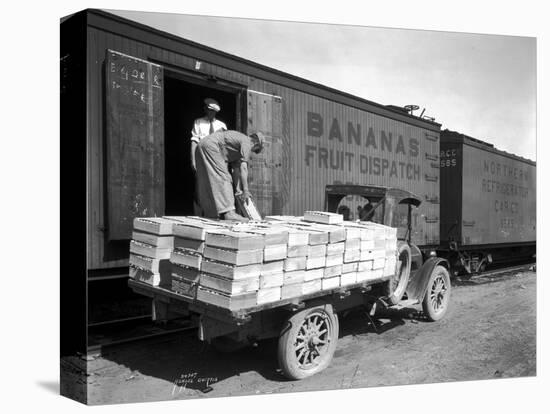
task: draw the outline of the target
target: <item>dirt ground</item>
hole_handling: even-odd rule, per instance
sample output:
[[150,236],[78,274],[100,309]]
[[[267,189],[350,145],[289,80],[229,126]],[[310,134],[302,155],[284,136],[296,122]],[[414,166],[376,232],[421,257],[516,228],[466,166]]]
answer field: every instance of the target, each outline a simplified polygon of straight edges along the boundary
[[380,325],[375,329],[364,314],[357,312],[340,319],[340,337],[333,361],[325,371],[302,381],[288,381],[278,372],[275,341],[267,341],[254,348],[232,354],[219,354],[196,339],[196,335],[181,335],[145,343],[137,343],[121,346],[88,363],[88,400],[90,404],[100,404],[288,392],[456,381],[528,376],[536,376],[536,272],[522,272],[499,278],[458,283],[453,288],[450,308],[446,317],[438,323],[427,322],[410,309],[376,315]]

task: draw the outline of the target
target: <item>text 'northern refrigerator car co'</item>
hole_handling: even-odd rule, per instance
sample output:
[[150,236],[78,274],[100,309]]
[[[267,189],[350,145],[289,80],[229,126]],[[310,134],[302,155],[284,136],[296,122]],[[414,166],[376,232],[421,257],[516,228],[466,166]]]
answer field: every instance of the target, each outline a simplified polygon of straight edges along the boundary
[[441,134],[441,244],[443,254],[453,259],[456,268],[463,268],[469,273],[481,271],[491,262],[514,258],[531,257],[535,254],[536,240],[536,165],[533,161],[496,149],[493,145],[454,131],[444,130]]

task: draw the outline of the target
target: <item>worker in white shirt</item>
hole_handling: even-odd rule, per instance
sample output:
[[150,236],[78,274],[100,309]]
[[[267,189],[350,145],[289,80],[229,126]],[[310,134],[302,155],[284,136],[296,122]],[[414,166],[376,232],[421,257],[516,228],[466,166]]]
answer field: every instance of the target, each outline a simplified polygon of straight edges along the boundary
[[217,119],[216,120],[216,115],[220,110],[221,108],[218,102],[210,98],[204,100],[205,108],[204,106],[205,113],[204,117],[196,119],[192,130],[191,145],[191,164],[194,172],[196,172],[196,164],[195,155],[197,146],[201,139],[215,132],[222,131],[226,131],[227,127],[225,123]]

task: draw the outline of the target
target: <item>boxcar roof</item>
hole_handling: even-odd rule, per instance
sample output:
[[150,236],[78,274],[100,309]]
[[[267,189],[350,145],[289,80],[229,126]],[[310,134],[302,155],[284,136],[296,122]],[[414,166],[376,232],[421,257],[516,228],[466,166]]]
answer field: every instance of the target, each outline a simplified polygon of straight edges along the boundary
[[460,143],[481,149],[504,156],[536,167],[536,162],[532,160],[495,148],[493,144],[480,140],[458,132],[446,129],[441,132],[441,140],[449,142],[456,142]]
[[123,36],[143,43],[152,45],[184,55],[191,56],[204,61],[213,63],[244,74],[295,89],[333,101],[426,129],[439,132],[441,124],[414,116],[399,110],[361,98],[351,94],[331,88],[285,72],[200,44],[125,18],[97,9],[88,9],[80,12],[86,14],[87,25]]

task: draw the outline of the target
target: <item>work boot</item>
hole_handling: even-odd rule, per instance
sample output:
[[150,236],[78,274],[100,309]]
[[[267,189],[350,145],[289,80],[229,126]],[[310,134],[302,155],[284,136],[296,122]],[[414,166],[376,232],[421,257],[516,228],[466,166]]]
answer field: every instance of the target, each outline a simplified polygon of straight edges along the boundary
[[250,220],[236,213],[235,210],[231,210],[231,211],[225,213],[224,216],[224,220],[230,220],[242,222],[247,222]]

